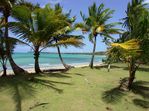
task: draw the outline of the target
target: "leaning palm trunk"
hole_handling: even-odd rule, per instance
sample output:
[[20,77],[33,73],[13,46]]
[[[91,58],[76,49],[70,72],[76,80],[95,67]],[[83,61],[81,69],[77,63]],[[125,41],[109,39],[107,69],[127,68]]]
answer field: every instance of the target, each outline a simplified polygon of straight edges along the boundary
[[26,74],[28,72],[18,66],[14,61],[11,55],[11,53],[8,58],[13,71],[15,75],[22,74]]
[[66,64],[65,63],[61,55],[60,49],[58,45],[57,48],[59,56],[61,62],[65,68],[66,69],[70,69],[72,67]]
[[[24,73],[23,74],[28,72],[18,66],[14,61],[11,54],[10,47],[9,43],[6,41],[6,42],[7,56],[9,60],[10,64],[15,75],[22,73],[20,74]],[[5,26],[5,38],[8,38],[8,26]],[[8,23],[8,17],[6,14],[5,19],[5,23]]]
[[3,65],[3,73],[2,77],[6,77],[7,75],[7,69],[5,65]]
[[34,56],[35,62],[34,66],[35,68],[35,72],[38,74],[42,72],[40,69],[39,62],[39,55],[40,55],[39,51],[39,47],[37,46],[35,46]]
[[133,82],[135,78],[136,69],[135,62],[133,58],[131,58],[129,65],[129,78],[128,85],[128,89],[131,89]]
[[1,60],[2,65],[1,63],[3,69],[3,73],[2,77],[6,77],[7,75],[7,74],[6,61],[7,61],[3,56],[2,58],[2,62]]
[[95,38],[93,50],[91,61],[89,66],[91,66],[89,67],[93,69],[94,65],[94,60],[96,47],[96,35]]

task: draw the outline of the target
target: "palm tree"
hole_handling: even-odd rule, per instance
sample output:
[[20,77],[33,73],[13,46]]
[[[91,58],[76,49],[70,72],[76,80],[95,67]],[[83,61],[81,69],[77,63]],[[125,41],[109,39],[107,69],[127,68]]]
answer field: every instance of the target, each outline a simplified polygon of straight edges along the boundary
[[1,76],[6,76],[7,74],[6,70],[7,71],[6,65],[7,61],[7,57],[5,44],[2,30],[0,30],[0,62],[3,68],[3,75]]
[[121,41],[123,40],[123,42],[131,39],[139,39],[141,42],[141,48],[143,51],[144,52],[141,58],[140,58],[143,63],[148,63],[149,61],[149,56],[148,58],[149,50],[149,44],[148,46],[149,40],[149,29],[148,31],[149,23],[149,12],[147,7],[148,5],[146,2],[145,4],[143,0],[132,0],[132,2],[128,3],[126,14],[127,16],[123,19],[124,21],[124,28],[128,29],[127,30],[126,34],[123,34],[125,35],[118,40]]
[[9,43],[10,49],[10,53],[13,53],[13,51],[15,47],[15,45],[17,45],[19,43],[23,44],[25,43],[15,38],[9,37],[5,38],[4,35],[4,30],[3,30],[5,27],[4,18],[1,18],[0,21],[0,62],[3,68],[3,75],[1,76],[5,76],[3,77],[7,76],[7,66],[6,68],[8,58],[7,51],[6,43]]
[[[113,57],[115,54],[115,57],[119,57],[120,59],[121,60],[125,62],[128,62],[129,64],[128,69],[129,67],[129,74],[128,87],[126,87],[130,89],[132,85],[134,78],[135,80],[135,75],[136,71],[139,67],[140,63],[137,62],[139,61],[136,61],[140,58],[142,51],[140,49],[140,41],[136,39],[132,39],[123,43],[114,43],[110,45],[112,46],[109,50],[110,53],[108,54],[113,53],[114,50],[112,49],[116,48],[117,49],[116,54],[114,51]],[[138,63],[138,65],[136,64]],[[118,52],[120,53],[117,53]]]
[[66,69],[70,69],[72,66],[66,64],[63,59],[61,54],[60,47],[60,46],[64,46],[66,48],[69,46],[73,46],[79,48],[77,47],[82,47],[84,45],[82,41],[83,36],[82,38],[82,36],[68,35],[58,35],[60,36],[54,37],[56,43],[51,46],[56,46],[59,56],[59,57],[61,61],[61,62],[65,68]]
[[[8,19],[11,13],[12,9],[12,6],[19,0],[1,0],[0,3],[0,12],[2,12],[4,17],[4,20],[5,24],[9,23],[8,22]],[[10,49],[9,43],[6,43],[7,55],[12,68],[15,74],[26,73],[26,71],[19,67],[14,61],[10,52],[11,52]],[[8,38],[9,34],[8,33],[8,26],[6,24],[5,28],[5,30],[4,37],[7,38]]]
[[40,52],[44,49],[51,45],[54,41],[53,38],[53,34],[58,30],[56,29],[62,27],[66,24],[65,21],[65,16],[54,13],[56,12],[48,5],[46,5],[45,8],[42,9],[38,8],[31,8],[34,10],[31,10],[29,6],[23,5],[25,6],[15,6],[13,9],[13,11],[12,16],[19,22],[11,22],[9,26],[12,31],[13,32],[18,35],[19,38],[24,40],[24,41],[28,42],[28,45],[32,48],[34,52],[35,66],[35,71],[36,73],[40,73],[41,71],[39,65],[39,60]]
[[[75,30],[72,25],[73,25],[73,22],[74,24],[76,18],[74,17],[71,18],[70,15],[71,10],[70,12],[69,10],[69,13],[63,14],[63,13],[62,10],[62,6],[61,8],[60,4],[56,4],[55,6],[55,10],[57,14],[62,14],[65,16],[66,16],[66,21],[64,21],[68,24],[67,25],[63,27],[59,27],[61,28],[55,32],[54,35],[56,37],[54,37],[56,44],[59,42],[57,41],[65,41],[65,45],[66,43],[65,48],[67,44],[68,45],[71,45],[76,47],[80,47],[84,44],[79,41],[84,37],[72,35],[70,35],[71,32]],[[61,53],[59,44],[58,46],[57,44],[56,46],[60,60],[63,65],[65,68],[66,69],[70,69],[72,66],[66,64],[63,59]],[[71,38],[71,42],[70,40]]]
[[127,29],[127,33],[126,31],[127,35],[123,37],[126,38],[125,40],[133,39],[138,38],[136,39],[140,39],[148,37],[146,34],[148,34],[148,20],[149,12],[147,8],[146,9],[147,4],[143,4],[145,3],[143,1],[145,0],[132,0],[132,1],[128,3],[126,14],[127,15],[124,19],[123,17],[124,22],[123,27]]
[[114,11],[109,9],[110,8],[104,9],[104,4],[101,4],[98,8],[95,3],[88,9],[89,16],[87,17],[81,13],[81,16],[84,22],[85,23],[78,23],[76,26],[77,28],[81,28],[83,32],[89,32],[89,39],[93,44],[94,45],[93,48],[92,56],[91,61],[89,66],[92,68],[93,68],[94,59],[96,48],[96,43],[98,35],[101,35],[99,36],[103,37],[103,41],[106,42],[110,39],[112,39],[111,34],[115,34],[119,33],[119,29],[114,28],[116,24],[119,24],[117,23],[112,23],[108,24],[107,22],[112,16],[110,15],[112,15]]
[[138,65],[136,68],[136,64],[147,63],[145,62],[149,61],[148,55],[149,51],[148,48],[149,50],[148,40],[149,42],[149,29],[148,31],[149,23],[149,13],[148,8],[145,7],[149,4],[145,4],[144,1],[144,0],[132,0],[132,1],[128,3],[126,14],[127,16],[123,19],[124,21],[124,29],[125,27],[127,31],[123,33],[122,37],[120,38],[119,38],[118,42],[125,42],[129,40],[136,39],[140,41],[140,47],[143,53],[141,53],[141,56],[139,58],[133,57],[130,59],[130,67],[132,71],[130,71],[129,82],[129,89],[131,88],[133,81],[135,77],[135,73],[138,68]]

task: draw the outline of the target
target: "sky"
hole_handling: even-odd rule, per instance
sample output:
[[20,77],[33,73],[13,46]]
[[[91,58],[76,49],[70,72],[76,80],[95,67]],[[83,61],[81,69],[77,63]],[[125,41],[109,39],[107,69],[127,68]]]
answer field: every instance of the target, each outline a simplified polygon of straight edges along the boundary
[[[26,0],[33,3],[35,3],[33,4],[39,3],[42,8],[43,6],[44,8],[45,4],[50,3],[52,7],[53,6],[57,3],[60,3],[63,8],[64,12],[69,12],[67,11],[71,10],[71,16],[76,16],[77,18],[76,22],[82,22],[82,20],[80,16],[80,11],[82,11],[86,16],[88,13],[88,7],[92,5],[95,2],[98,7],[101,3],[104,3],[105,7],[106,8],[110,8],[111,10],[115,10],[114,15],[113,13],[113,18],[112,18],[107,22],[122,22],[122,18],[126,17],[125,13],[127,6],[128,2],[132,0]],[[81,30],[76,32],[74,32],[74,34],[79,35],[83,35],[85,37],[84,42],[86,45],[81,48],[68,47],[67,49],[62,47],[61,46],[61,51],[64,52],[91,52],[93,47],[93,44],[89,42],[88,38],[88,34],[82,34]],[[102,37],[98,36],[97,43],[97,47],[96,51],[104,51],[108,48],[107,47],[102,41]],[[20,45],[16,47],[15,52],[26,52],[30,51],[30,48],[27,46],[20,46]],[[56,52],[56,49],[54,48],[50,48],[43,51],[52,52]],[[113,35],[114,38],[116,38],[119,36],[117,35]],[[16,36],[13,34],[11,34],[11,36]],[[146,1],[149,2],[149,0]],[[118,27],[121,28],[121,26]]]

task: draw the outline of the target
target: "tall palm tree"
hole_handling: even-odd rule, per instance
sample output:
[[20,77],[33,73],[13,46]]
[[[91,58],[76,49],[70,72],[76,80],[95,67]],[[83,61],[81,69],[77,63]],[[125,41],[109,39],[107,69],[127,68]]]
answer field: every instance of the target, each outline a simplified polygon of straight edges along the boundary
[[25,43],[15,38],[9,37],[6,38],[4,35],[4,30],[5,32],[4,28],[5,30],[5,25],[4,18],[1,18],[0,21],[0,62],[3,68],[3,75],[1,76],[7,76],[7,66],[6,68],[8,57],[7,52],[7,48],[6,43],[9,43],[10,49],[10,53],[13,53],[13,51],[15,47],[15,45],[17,45],[19,43],[23,44]]
[[93,68],[94,59],[96,48],[96,44],[98,35],[101,35],[99,36],[103,37],[103,41],[106,42],[110,39],[112,39],[111,34],[115,34],[119,33],[119,29],[113,28],[119,23],[107,23],[110,18],[111,18],[114,11],[109,9],[110,8],[104,9],[104,4],[100,4],[99,8],[98,6],[97,8],[96,3],[95,3],[90,7],[88,9],[88,14],[90,15],[86,16],[82,14],[82,12],[80,13],[84,23],[80,23],[76,24],[77,29],[78,28],[81,28],[82,30],[82,32],[89,32],[89,39],[93,44],[94,45],[93,48],[92,56],[91,61],[89,66],[92,68]]
[[[57,14],[62,14],[65,16],[66,16],[66,20],[64,21],[68,24],[67,25],[63,27],[59,27],[61,28],[57,30],[58,31],[54,33],[55,38],[54,36],[54,38],[57,45],[58,41],[64,41],[66,42],[67,40],[67,44],[65,43],[67,45],[69,45],[77,47],[80,47],[84,44],[79,41],[84,37],[72,35],[69,34],[73,31],[74,31],[74,30],[73,26],[72,26],[75,21],[75,19],[77,18],[73,17],[71,19],[70,14],[71,11],[69,11],[69,13],[63,14],[63,13],[62,10],[63,8],[59,5],[61,4],[56,4],[55,6],[55,10]],[[61,54],[60,47],[59,45],[56,46],[58,53],[59,57],[61,62],[65,68],[66,69],[70,69],[72,66],[66,64],[63,59]],[[70,40],[71,38],[71,42]]]
[[54,37],[56,43],[52,46],[55,46],[56,47],[58,52],[59,56],[61,62],[65,68],[66,69],[70,69],[72,66],[66,64],[63,59],[61,54],[60,47],[60,46],[64,46],[66,48],[69,46],[73,46],[79,48],[77,47],[82,47],[84,45],[82,41],[83,36],[82,38],[82,36],[69,35],[65,34],[67,35],[60,35],[56,37]]
[[123,19],[124,21],[124,25],[123,23],[124,29],[125,27],[127,31],[124,33],[123,33],[122,37],[117,41],[121,42],[125,42],[129,40],[136,39],[140,41],[140,44],[139,44],[143,53],[141,53],[141,57],[137,58],[136,57],[132,57],[130,60],[130,69],[131,67],[129,74],[129,83],[128,85],[129,89],[131,88],[133,81],[135,77],[135,73],[138,68],[136,64],[139,62],[139,63],[149,61],[148,57],[149,49],[148,43],[149,41],[149,29],[148,31],[149,23],[149,12],[147,6],[149,4],[145,4],[144,1],[145,0],[131,0],[133,1],[129,2],[127,7],[126,14],[127,16]]
[[127,29],[127,32],[124,32],[128,34],[127,35],[123,37],[127,39],[124,40],[134,39],[135,38],[140,39],[149,37],[145,34],[148,34],[148,19],[149,15],[148,17],[149,13],[148,8],[146,8],[148,4],[144,3],[144,0],[131,0],[133,1],[129,2],[127,7],[126,14],[127,15],[124,19],[123,17],[124,22],[123,27]]
[[[3,35],[3,30],[1,28],[3,27],[0,26],[0,62],[2,66],[3,70],[3,75],[1,76],[6,76],[7,74],[7,67],[6,69],[7,57],[6,50],[6,46]],[[1,20],[0,23],[2,23]]]
[[[2,12],[4,17],[4,20],[5,24],[9,23],[8,22],[8,19],[10,15],[12,10],[12,6],[18,1],[20,0],[0,0],[0,12]],[[26,73],[26,71],[19,67],[14,61],[11,54],[9,43],[6,43],[7,55],[12,68],[15,74]],[[7,38],[8,38],[9,34],[8,33],[8,26],[6,24],[5,29],[5,32],[4,37]]]
[[28,45],[32,48],[34,52],[35,66],[35,71],[36,73],[40,73],[41,72],[39,64],[39,60],[40,52],[45,48],[46,48],[52,44],[54,40],[53,39],[53,35],[61,25],[61,27],[66,24],[64,20],[65,20],[65,16],[54,13],[56,12],[48,5],[46,5],[45,8],[42,9],[38,8],[34,8],[32,11],[29,6],[23,5],[25,6],[15,6],[13,9],[13,11],[12,16],[18,21],[16,22],[11,22],[9,26],[12,31],[13,32],[17,34],[19,38],[24,40],[24,41],[28,42]]

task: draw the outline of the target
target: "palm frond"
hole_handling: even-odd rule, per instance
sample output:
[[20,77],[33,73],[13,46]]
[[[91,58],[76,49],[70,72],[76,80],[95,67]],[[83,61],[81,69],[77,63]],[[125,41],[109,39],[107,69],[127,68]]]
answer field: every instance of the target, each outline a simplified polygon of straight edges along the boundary
[[71,38],[73,37],[69,38],[65,40],[61,40],[54,44],[50,45],[49,46],[49,47],[62,46],[63,46],[67,48],[69,46],[80,47],[84,45],[84,43],[82,41],[75,38]]
[[123,43],[115,43],[111,44],[111,46],[116,47],[120,47],[126,50],[134,50],[132,49],[137,50],[140,48],[139,42],[140,43],[137,39],[133,39],[128,41],[127,41]]

